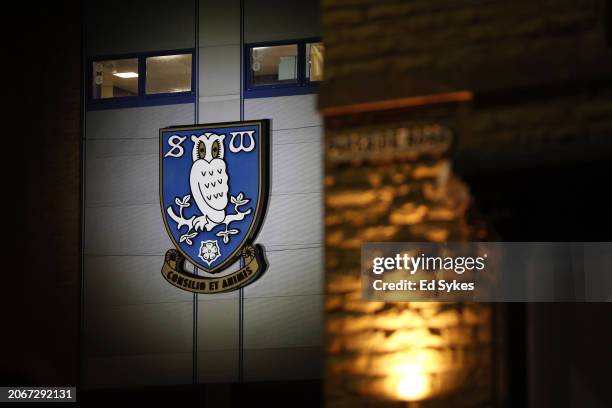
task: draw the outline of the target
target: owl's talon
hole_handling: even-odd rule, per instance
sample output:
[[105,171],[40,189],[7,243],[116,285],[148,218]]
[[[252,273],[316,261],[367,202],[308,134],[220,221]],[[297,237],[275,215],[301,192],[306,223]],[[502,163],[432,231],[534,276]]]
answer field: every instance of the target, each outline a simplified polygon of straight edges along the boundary
[[219,224],[214,222],[204,215],[204,216],[197,217],[193,222],[193,226],[194,230],[199,231],[210,231]]
[[206,225],[208,221],[206,216],[198,216],[200,217],[196,217],[196,218],[193,222],[194,229],[197,231],[202,231],[206,229]]

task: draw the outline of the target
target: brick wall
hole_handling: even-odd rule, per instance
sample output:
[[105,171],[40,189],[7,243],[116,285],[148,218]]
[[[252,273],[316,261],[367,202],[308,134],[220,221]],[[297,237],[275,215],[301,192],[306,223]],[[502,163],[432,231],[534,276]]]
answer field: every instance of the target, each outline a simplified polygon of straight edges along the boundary
[[[496,307],[472,304],[365,303],[360,301],[359,246],[363,241],[442,241],[487,239],[487,230],[468,221],[469,189],[452,171],[453,166],[477,173],[496,167],[512,178],[514,168],[612,158],[612,51],[609,44],[605,0],[404,0],[323,0],[322,13],[323,39],[326,47],[325,76],[318,103],[325,116],[327,150],[326,167],[326,312],[327,326],[326,399],[329,406],[401,406],[390,399],[419,399],[417,388],[402,390],[402,380],[413,384],[423,382],[427,401],[418,406],[470,407],[493,403],[503,392],[503,372],[491,366],[502,364],[495,349],[504,336],[491,337]],[[397,160],[369,160],[338,163],[331,160],[329,143],[341,134],[356,132],[367,126],[366,137],[376,138],[377,127],[383,132],[421,121],[439,122],[453,129],[456,141],[451,156],[419,156]],[[469,95],[458,105],[443,103],[428,104],[427,95]],[[504,187],[495,179],[496,192]]]
[[[349,168],[336,171],[326,179],[326,265],[327,269],[326,290],[326,399],[329,406],[377,406],[367,397],[382,400],[414,396],[409,391],[403,396],[400,383],[403,379],[417,384],[422,380],[425,397],[442,397],[448,393],[460,393],[462,398],[448,406],[471,406],[491,399],[491,308],[481,304],[393,303],[362,302],[359,272],[360,244],[364,241],[439,241],[468,239],[470,231],[464,220],[464,211],[468,197],[465,187],[454,177],[446,178],[448,162],[441,160],[366,167],[357,172]],[[414,365],[419,374],[403,373],[404,367]],[[379,402],[380,406],[394,406],[389,402]],[[412,378],[417,374],[425,378]]]
[[[543,0],[537,1],[465,0],[323,0],[322,23],[326,53],[325,80],[318,99],[325,118],[328,153],[326,161],[326,304],[327,328],[326,399],[329,406],[402,406],[390,400],[427,398],[417,406],[469,407],[490,404],[503,395],[503,371],[493,367],[503,363],[495,349],[505,337],[491,338],[497,308],[480,304],[365,303],[360,301],[359,246],[363,241],[424,241],[483,240],[488,234],[482,223],[468,223],[468,209],[473,200],[466,185],[452,172],[453,164],[478,172],[485,168],[511,169],[560,162],[603,159],[612,157],[612,50],[608,47],[604,0]],[[419,156],[397,160],[371,160],[337,163],[331,160],[329,143],[341,134],[355,132],[366,126],[371,133],[364,137],[376,137],[377,127],[383,132],[420,121],[441,123],[454,130],[456,140],[451,156]],[[428,104],[423,95],[455,94],[465,91],[469,96],[460,104]],[[402,390],[402,381],[425,384],[420,396],[418,389]],[[406,100],[423,102],[407,106]]]
[[403,121],[369,119],[379,126],[328,122],[326,137],[328,155],[325,180],[326,230],[326,367],[325,397],[329,407],[400,406],[402,400],[427,400],[420,405],[444,404],[455,407],[474,406],[491,401],[493,397],[492,370],[493,349],[491,340],[492,310],[488,305],[448,303],[399,303],[365,302],[361,301],[360,250],[362,242],[395,241],[457,241],[482,238],[483,232],[468,223],[466,215],[471,199],[466,185],[453,174],[449,160],[442,153],[417,155],[409,160],[382,159],[339,162],[333,159],[333,140],[349,134],[359,134],[366,138],[377,138],[383,132],[404,131],[407,117],[401,114]]

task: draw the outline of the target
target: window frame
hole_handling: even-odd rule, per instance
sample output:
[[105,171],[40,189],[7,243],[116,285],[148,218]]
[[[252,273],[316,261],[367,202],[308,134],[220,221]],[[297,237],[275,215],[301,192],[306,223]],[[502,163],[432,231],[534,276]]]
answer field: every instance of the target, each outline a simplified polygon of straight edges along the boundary
[[[318,92],[320,81],[311,81],[306,76],[306,64],[307,60],[306,51],[306,43],[313,43],[322,42],[321,38],[315,37],[313,38],[308,38],[289,40],[270,41],[250,43],[244,45],[243,56],[243,81],[244,90],[243,94],[245,99],[310,94]],[[270,84],[266,85],[253,85],[251,79],[251,57],[253,48],[264,47],[282,46],[283,45],[297,45],[297,81],[294,83]]]
[[[87,87],[86,91],[87,99],[87,106],[88,110],[95,110],[125,108],[190,103],[194,103],[196,99],[196,93],[195,89],[196,79],[196,70],[195,51],[192,47],[188,49],[183,49],[156,51],[124,54],[102,55],[87,58]],[[146,94],[146,58],[171,55],[178,55],[180,54],[191,54],[192,61],[191,68],[191,91],[185,92]],[[93,65],[95,62],[108,60],[117,60],[119,59],[137,59],[138,63],[138,95],[98,99],[93,98]]]

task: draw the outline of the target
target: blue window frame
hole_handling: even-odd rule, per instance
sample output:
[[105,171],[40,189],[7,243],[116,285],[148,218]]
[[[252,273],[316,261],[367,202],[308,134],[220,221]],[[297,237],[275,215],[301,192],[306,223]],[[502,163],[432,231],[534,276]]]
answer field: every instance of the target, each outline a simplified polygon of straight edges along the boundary
[[[187,103],[194,103],[196,99],[195,83],[196,67],[194,49],[180,49],[154,52],[98,56],[88,59],[86,93],[88,110],[110,109],[161,105]],[[190,73],[190,86],[188,92],[177,89],[171,92],[163,92],[147,93],[147,59],[153,57],[185,56],[189,54],[191,58]],[[114,73],[113,75],[123,78],[134,78],[137,73],[136,86],[126,92],[121,96],[95,97],[94,90],[98,83],[97,73],[99,64],[106,62],[126,61],[127,60],[138,62],[129,66],[137,66],[137,72],[130,71],[122,73]]]
[[[306,39],[251,43],[245,45],[243,58],[244,64],[244,98],[255,98],[309,94],[318,92],[319,82],[310,80],[306,72],[306,68],[308,60],[306,53],[306,45],[310,43],[317,43],[321,42],[321,38],[308,38]],[[261,69],[260,61],[254,61],[254,50],[262,49],[283,48],[288,52],[292,52],[289,46],[295,46],[296,50],[295,58],[295,62],[287,61],[290,69],[295,69],[295,78],[289,77],[281,79],[280,66],[276,81],[261,81],[258,84],[254,79],[254,64],[257,69]]]

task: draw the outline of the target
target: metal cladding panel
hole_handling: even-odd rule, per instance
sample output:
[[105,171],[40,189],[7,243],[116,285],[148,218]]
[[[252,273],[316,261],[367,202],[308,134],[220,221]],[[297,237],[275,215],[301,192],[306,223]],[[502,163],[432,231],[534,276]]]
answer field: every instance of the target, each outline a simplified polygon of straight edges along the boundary
[[105,4],[89,1],[86,7],[86,50],[87,56],[111,55],[138,52],[193,48],[195,39],[194,2],[190,0],[176,0],[171,2],[160,0],[149,1],[145,3],[134,0],[123,0],[125,1],[109,4]]
[[245,303],[245,334],[244,343],[246,349],[257,349],[303,347],[317,347],[322,345],[323,329],[322,321],[323,295],[310,295],[300,296],[294,295],[283,297],[255,298],[246,298]]
[[[158,184],[159,180],[158,167],[159,159],[157,153],[151,154],[144,153],[140,154],[98,158],[92,158],[86,161],[86,177],[87,177],[85,202],[87,207],[106,206],[120,206],[146,204],[152,204],[158,202]],[[157,140],[142,140],[141,144],[146,145],[143,151],[148,151],[149,145],[156,144]],[[109,143],[123,145],[122,141],[114,141]]]
[[190,352],[186,353],[132,355],[100,357],[86,357],[83,366],[83,385],[88,388],[110,388],[150,386],[182,385],[191,383],[192,363],[192,356]]
[[83,377],[84,386],[91,388],[100,387],[186,384],[192,380],[193,294],[175,289],[165,281],[160,273],[164,252],[172,246],[161,221],[158,199],[158,132],[160,127],[193,122],[194,110],[193,103],[139,108],[88,111],[86,115],[85,168],[85,249],[84,292],[83,296],[85,319],[84,339],[86,356]]
[[192,302],[174,302],[170,303],[140,304],[113,306],[91,306],[87,308],[87,316],[84,333],[85,355],[92,356],[136,355],[143,354],[166,354],[191,352],[192,326]]
[[240,100],[239,95],[227,95],[229,96],[211,97],[203,97],[199,98],[200,107],[199,110],[200,123],[227,122],[236,121],[240,114]]
[[306,38],[320,37],[321,33],[320,20],[320,1],[303,1],[302,2],[278,0],[245,1],[245,39],[246,43]]
[[89,307],[97,306],[101,307],[108,306],[142,304],[185,302],[192,300],[192,295],[185,291],[180,291],[168,284],[159,272],[164,258],[162,254],[158,256],[85,256],[85,269],[87,273],[84,280],[84,297]]
[[152,139],[158,140],[158,132],[160,128],[171,126],[190,124],[194,121],[194,104],[187,104],[165,105],[159,106],[89,111],[86,115],[86,139]]
[[199,93],[200,97],[216,96],[223,95],[240,95],[240,45],[232,45],[205,47],[200,47],[199,60]]
[[245,289],[244,351],[245,380],[254,381],[321,378],[321,356],[323,320],[322,316],[323,252],[322,137],[321,119],[315,107],[316,95],[250,99],[245,100],[245,118],[267,117],[272,120],[272,191],[268,214],[258,240],[266,247],[270,269],[257,281]]
[[268,118],[272,120],[272,130],[287,129],[291,129],[315,126],[322,126],[322,120],[316,108],[316,95],[312,94],[304,95],[248,99],[245,100],[245,119]]
[[270,266],[263,276],[245,289],[245,298],[277,296],[310,295],[319,295],[323,293],[323,276],[321,272],[323,268],[323,250],[322,245],[309,248],[288,250],[267,251],[267,258]]
[[[322,163],[322,148],[316,139],[316,134],[320,132],[319,126],[312,128],[307,128],[313,135],[314,142],[308,143],[280,143],[272,146],[272,183],[271,187],[272,195],[279,194],[287,194],[296,193],[300,194],[311,193],[321,193],[323,172]],[[273,132],[272,138],[275,139],[279,131]],[[285,140],[290,139],[288,136]]]
[[245,381],[285,381],[319,379],[322,375],[322,367],[323,351],[321,347],[294,347],[296,348],[262,349],[249,349],[245,350]]
[[85,230],[85,255],[163,255],[172,245],[161,218],[159,203],[154,204],[108,207],[91,207],[86,209]]
[[240,45],[240,0],[199,0],[200,15],[199,30],[199,45],[203,47],[226,45]]

